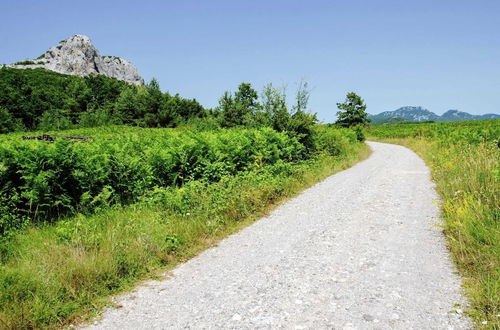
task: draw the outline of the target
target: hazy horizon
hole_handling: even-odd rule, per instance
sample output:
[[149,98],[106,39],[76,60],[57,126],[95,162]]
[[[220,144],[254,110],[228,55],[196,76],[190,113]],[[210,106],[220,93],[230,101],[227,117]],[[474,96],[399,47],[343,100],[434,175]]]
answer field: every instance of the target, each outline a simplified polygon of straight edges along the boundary
[[146,81],[157,77],[163,90],[197,100],[206,107],[214,107],[225,90],[235,90],[240,82],[250,82],[258,91],[269,81],[276,85],[287,85],[290,103],[297,82],[304,78],[312,88],[310,108],[321,120],[332,121],[337,110],[336,103],[343,101],[347,92],[355,91],[364,98],[371,114],[394,110],[407,105],[420,106],[440,115],[452,108],[473,114],[499,113],[498,101],[493,97],[500,89],[500,19],[500,1],[421,1],[413,3],[397,1],[311,1],[307,3],[296,1],[283,1],[242,3],[226,1],[172,3],[157,1],[144,2],[139,5],[125,5],[119,1],[98,2],[93,0],[83,3],[67,3],[62,1],[22,3],[11,1],[3,4],[4,19],[0,22],[1,62],[7,64],[36,57],[62,40],[76,34],[88,35],[102,55],[112,55],[122,57],[134,63]]

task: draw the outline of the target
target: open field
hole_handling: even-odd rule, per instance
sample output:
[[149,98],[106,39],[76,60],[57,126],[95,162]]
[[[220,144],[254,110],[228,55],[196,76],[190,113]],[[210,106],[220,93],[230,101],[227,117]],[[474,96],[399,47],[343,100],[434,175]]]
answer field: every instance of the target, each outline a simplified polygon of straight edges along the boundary
[[479,326],[494,329],[500,326],[500,247],[500,148],[500,120],[455,123],[403,124],[371,127],[366,131],[370,139],[404,145],[417,152],[432,169],[432,177],[435,182],[442,201],[441,207],[445,233],[448,238],[448,244],[462,277],[471,306],[469,312]]

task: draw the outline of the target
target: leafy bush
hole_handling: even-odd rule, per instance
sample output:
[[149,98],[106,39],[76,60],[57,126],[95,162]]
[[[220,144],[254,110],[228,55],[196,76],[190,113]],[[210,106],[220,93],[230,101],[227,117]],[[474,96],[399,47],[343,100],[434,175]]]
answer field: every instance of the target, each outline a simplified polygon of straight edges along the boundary
[[[57,138],[53,144],[42,141],[22,141],[19,135],[3,136],[0,148],[0,196],[4,218],[30,219],[31,222],[48,221],[73,212],[90,212],[102,205],[129,204],[148,191],[156,187],[180,186],[189,181],[200,180],[215,182],[226,176],[281,162],[291,162],[299,160],[306,156],[304,145],[296,139],[268,128],[223,130],[208,132],[115,128],[117,134],[110,135],[96,131],[75,131],[66,133],[77,135],[93,135],[92,139],[86,142],[74,142]],[[0,228],[0,235],[12,226],[4,220]],[[22,220],[12,222],[15,229]]]
[[358,125],[359,126],[354,126],[353,129],[356,134],[356,137],[358,141],[362,142],[366,139],[364,134],[363,129],[362,127]]
[[44,112],[40,118],[39,117],[38,129],[47,131],[48,130],[62,130],[71,128],[73,126],[69,118],[65,112],[61,110],[49,110]]
[[13,116],[4,108],[0,107],[0,134],[9,132],[22,130],[24,128],[20,120],[17,119]]
[[351,146],[357,142],[357,137],[354,131],[346,128],[339,128],[333,129],[325,125],[318,125],[314,127],[315,145],[316,150],[327,153],[332,156],[337,156],[346,153]]

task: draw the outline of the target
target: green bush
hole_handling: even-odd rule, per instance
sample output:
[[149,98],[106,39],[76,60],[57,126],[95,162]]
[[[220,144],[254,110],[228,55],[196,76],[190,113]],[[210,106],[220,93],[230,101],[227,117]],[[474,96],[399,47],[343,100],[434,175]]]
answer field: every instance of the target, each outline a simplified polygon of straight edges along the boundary
[[62,130],[72,128],[73,125],[65,111],[59,110],[49,110],[44,112],[40,118],[39,117],[38,129],[47,131],[50,130]]
[[0,107],[0,134],[6,133],[14,131],[18,131],[23,130],[23,126],[21,120],[17,119],[7,111],[7,109]]
[[0,184],[1,218],[0,235],[11,228],[17,228],[28,219],[32,222],[49,221],[74,212],[90,212],[103,207],[116,204],[125,205],[135,201],[146,192],[156,187],[180,186],[190,181],[197,180],[216,182],[227,176],[282,162],[293,162],[306,157],[305,148],[297,139],[269,128],[257,129],[235,129],[206,132],[115,128],[118,133],[109,135],[98,131],[70,131],[66,134],[80,135],[95,132],[90,140],[81,143],[58,138],[54,143],[42,141],[22,140],[19,135],[4,135],[0,149]]

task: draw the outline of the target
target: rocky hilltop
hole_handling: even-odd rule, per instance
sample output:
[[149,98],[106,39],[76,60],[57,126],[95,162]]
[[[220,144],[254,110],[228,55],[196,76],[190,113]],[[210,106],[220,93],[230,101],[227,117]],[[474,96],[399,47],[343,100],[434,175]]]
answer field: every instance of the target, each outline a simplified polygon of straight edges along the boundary
[[10,67],[19,68],[35,68],[40,67],[60,73],[81,76],[85,76],[93,74],[100,74],[138,85],[143,85],[144,81],[137,69],[133,64],[122,58],[111,56],[101,56],[98,51],[94,46],[90,38],[84,35],[76,35],[72,37],[62,41],[58,45],[51,48],[38,58],[33,60],[27,60],[10,65]]

